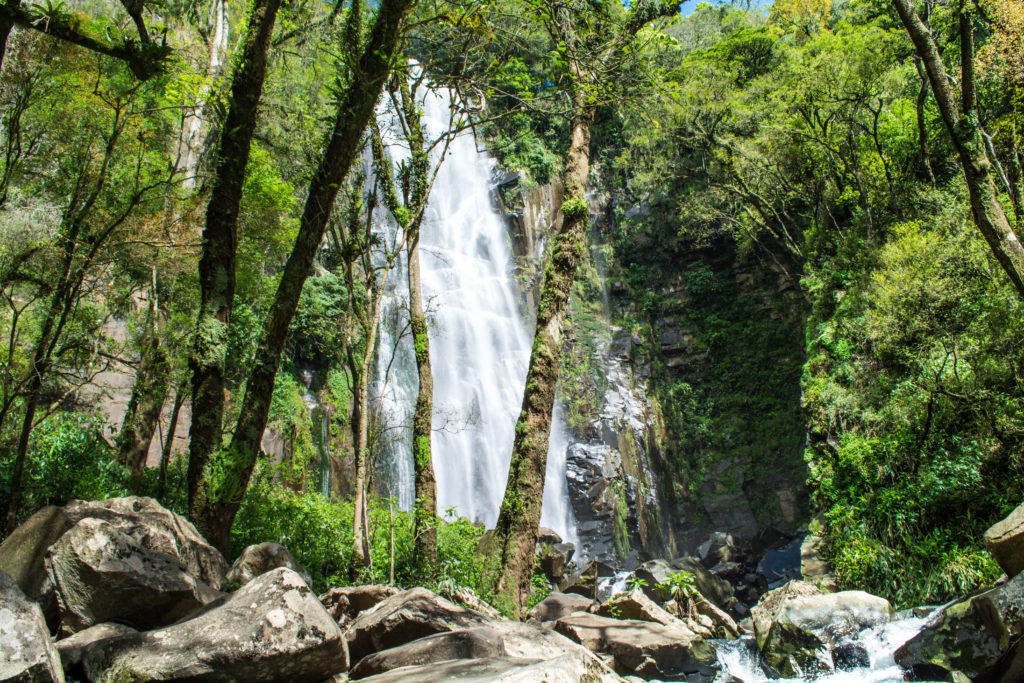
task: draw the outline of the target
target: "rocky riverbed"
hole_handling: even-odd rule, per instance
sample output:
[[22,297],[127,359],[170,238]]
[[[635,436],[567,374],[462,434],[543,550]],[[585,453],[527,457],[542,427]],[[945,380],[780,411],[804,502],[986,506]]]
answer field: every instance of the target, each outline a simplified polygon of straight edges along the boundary
[[250,547],[231,566],[187,521],[148,498],[123,498],[41,509],[0,546],[0,681],[85,681],[107,683],[142,681],[370,681],[668,681],[750,683],[776,677],[868,681],[922,680],[1012,683],[1024,681],[1024,574],[1020,574],[1024,510],[1019,510],[988,533],[989,547],[1010,576],[998,585],[941,608],[895,613],[886,600],[857,591],[829,592],[822,582],[791,581],[763,594],[747,615],[731,584],[705,567],[700,558],[647,561],[613,583],[621,590],[608,591],[607,569],[594,562],[574,572],[570,548],[549,534],[538,547],[544,562],[558,565],[562,588],[535,606],[525,622],[509,622],[467,590],[451,589],[446,597],[422,588],[404,590],[391,586],[343,586],[315,595],[303,566],[283,547],[272,542]]

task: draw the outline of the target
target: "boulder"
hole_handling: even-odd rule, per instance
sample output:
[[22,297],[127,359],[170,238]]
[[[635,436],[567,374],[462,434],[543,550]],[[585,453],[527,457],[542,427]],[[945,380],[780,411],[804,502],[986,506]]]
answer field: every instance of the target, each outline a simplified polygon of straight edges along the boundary
[[136,540],[139,544],[154,553],[177,563],[180,569],[215,589],[220,590],[229,567],[221,553],[209,544],[187,519],[162,507],[156,500],[146,497],[125,497],[96,501],[71,501],[64,508],[65,513],[72,520],[76,522],[86,518],[95,518],[105,520]]
[[609,564],[596,560],[591,560],[577,573],[563,581],[559,590],[564,593],[574,593],[596,600],[600,579],[615,576],[615,570]]
[[473,590],[467,587],[459,586],[440,588],[440,595],[455,603],[476,611],[485,616],[492,619],[501,619],[503,618],[500,612],[492,606],[480,599]]
[[[9,572],[26,594],[42,606],[51,631],[57,631],[60,626],[60,601],[51,564],[50,550],[71,530],[85,520],[100,520],[158,558],[203,583],[203,593],[210,594],[205,588],[220,589],[228,567],[220,553],[206,542],[190,522],[164,508],[151,498],[128,497],[96,501],[71,501],[63,508],[48,506],[38,511],[10,535],[0,547],[0,569]],[[84,626],[79,624],[65,628],[66,633]]]
[[599,615],[618,619],[637,620],[669,625],[679,622],[678,618],[664,609],[652,600],[642,591],[637,588],[611,597],[592,611]]
[[475,628],[434,634],[399,646],[367,655],[354,665],[348,676],[354,680],[408,666],[418,666],[446,660],[475,659],[506,656],[503,638],[498,633],[485,627]]
[[864,654],[850,649],[848,640],[863,629],[886,623],[892,619],[893,611],[887,600],[859,591],[845,591],[837,593],[789,597],[775,603],[774,615],[765,633],[763,614],[754,618],[757,641],[767,664],[784,677],[826,673],[841,665],[848,665],[862,659]]
[[101,518],[89,517],[80,521],[60,538],[48,551],[46,563],[55,587],[60,611],[62,632],[70,634],[93,625],[109,621],[121,621],[143,630],[166,625],[183,618],[219,596],[219,592],[185,571],[172,559],[151,550],[137,541],[135,536],[122,531],[122,526]]
[[582,681],[608,683],[623,681],[595,659],[587,661],[563,655],[549,659],[529,659],[506,657],[467,660],[445,661],[423,666],[405,667],[381,674],[362,679],[363,683],[437,683],[441,681],[458,681],[462,683],[534,683],[541,681],[548,683],[578,683]]
[[921,677],[948,678],[951,672],[958,671],[972,679],[1005,683],[1019,682],[1024,656],[1020,643],[1024,632],[1024,574],[1019,574],[1008,582],[950,605],[935,615],[925,628],[896,652],[896,662]]
[[1007,575],[1012,578],[1024,570],[1024,503],[1013,511],[1005,518],[988,529],[983,536],[987,548]]
[[223,603],[193,618],[163,629],[102,640],[88,648],[83,661],[87,676],[96,683],[151,680],[208,683],[243,681],[255,683],[279,681],[318,682],[348,668],[346,644],[341,630],[299,575],[286,568],[278,568],[256,578],[225,599]]
[[567,593],[553,592],[531,610],[528,616],[529,621],[544,622],[556,621],[561,618],[578,611],[587,611],[596,603],[590,598],[574,593]]
[[711,621],[711,628],[715,638],[731,639],[739,637],[740,630],[736,622],[729,614],[701,596],[698,596],[694,601],[694,605],[696,610],[699,615],[706,617]]
[[10,681],[18,683],[64,683],[65,679],[59,655],[51,639],[40,607],[28,599],[11,576],[0,571],[0,681]]
[[682,557],[669,562],[659,559],[651,560],[640,565],[635,572],[636,577],[646,582],[643,590],[652,599],[660,602],[668,598],[658,587],[659,584],[665,584],[671,575],[683,571],[693,574],[695,587],[702,596],[725,611],[729,609],[736,603],[731,584],[712,574],[697,559]]
[[355,618],[362,612],[370,609],[387,598],[400,592],[397,587],[385,585],[367,585],[363,586],[349,586],[332,588],[320,596],[319,600],[336,621],[343,626]]
[[552,583],[557,583],[564,577],[566,569],[571,561],[575,551],[575,546],[571,543],[560,543],[555,545],[545,544],[540,546],[537,557],[541,570]]
[[594,652],[606,653],[612,656],[618,671],[646,679],[679,680],[684,678],[689,681],[711,680],[717,668],[717,656],[713,647],[679,622],[669,626],[652,622],[633,620],[618,620],[594,614],[577,613],[561,619],[554,625],[557,631]]
[[739,552],[736,546],[732,535],[726,532],[714,532],[698,547],[697,555],[701,563],[709,569],[723,562],[732,562],[739,557]]
[[360,614],[347,628],[346,637],[352,661],[358,661],[369,654],[401,645],[430,635],[480,626],[487,620],[483,614],[457,605],[424,588],[414,588],[389,597],[371,609]]
[[561,544],[563,541],[562,537],[556,532],[546,527],[540,527],[538,537],[537,543],[543,545],[554,545]]
[[45,567],[44,560],[47,549],[63,535],[74,524],[61,507],[47,506],[39,510],[12,532],[0,546],[0,570],[6,573],[13,579],[28,598],[39,603],[42,609],[50,631],[56,631],[59,626],[59,611],[53,584]]
[[84,678],[85,674],[82,662],[86,650],[96,642],[136,632],[136,630],[126,625],[114,623],[105,623],[92,626],[56,642],[56,646],[66,675],[74,679]]
[[302,565],[283,545],[272,542],[266,542],[246,547],[232,565],[226,577],[228,581],[242,585],[267,572],[280,567],[285,567],[294,571],[301,576],[303,580],[308,586],[312,586],[312,579],[308,572]]
[[756,605],[751,610],[752,625],[757,639],[758,648],[762,650],[772,623],[777,617],[785,603],[789,600],[801,597],[822,595],[823,591],[811,584],[800,581],[791,581],[783,586],[764,594]]

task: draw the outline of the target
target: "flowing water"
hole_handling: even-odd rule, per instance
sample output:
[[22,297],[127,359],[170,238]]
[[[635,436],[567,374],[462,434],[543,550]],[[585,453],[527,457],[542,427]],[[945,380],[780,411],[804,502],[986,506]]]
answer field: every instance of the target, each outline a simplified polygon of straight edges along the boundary
[[[799,679],[824,683],[903,683],[904,673],[894,660],[895,651],[919,632],[927,622],[927,618],[905,617],[881,626],[863,630],[850,640],[853,644],[867,653],[870,663],[866,666],[861,666],[847,670],[839,670],[813,678]],[[776,680],[766,674],[762,668],[760,655],[752,637],[745,636],[741,639],[730,641],[714,641],[722,671],[715,683],[731,683],[737,680],[747,683],[765,683]]]
[[[434,427],[432,449],[438,489],[438,509],[494,526],[507,477],[516,420],[520,409],[532,339],[521,318],[507,220],[497,211],[493,202],[495,161],[477,150],[471,130],[454,139],[433,186],[420,236],[422,279],[429,325],[430,354],[434,381]],[[407,277],[404,266],[390,277],[388,302],[383,312],[376,390],[388,440],[387,456],[392,492],[406,510],[412,505],[412,458],[408,435],[417,384],[414,357],[407,329]],[[576,530],[565,476],[568,435],[561,406],[555,406],[541,522],[568,540],[576,541]],[[448,91],[422,92],[425,127],[432,139],[447,128],[456,104]],[[394,134],[389,149],[395,160],[409,155]],[[391,123],[386,112],[380,112],[381,127],[387,131]]]

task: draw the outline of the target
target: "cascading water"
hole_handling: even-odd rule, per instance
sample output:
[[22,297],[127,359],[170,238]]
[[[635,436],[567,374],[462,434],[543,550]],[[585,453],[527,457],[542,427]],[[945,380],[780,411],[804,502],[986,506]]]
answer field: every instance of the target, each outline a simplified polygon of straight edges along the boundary
[[[520,410],[532,340],[520,316],[506,221],[495,209],[492,198],[495,160],[477,151],[473,132],[465,131],[453,140],[434,183],[421,232],[422,279],[429,322],[430,352],[434,383],[434,430],[431,444],[441,513],[453,507],[456,514],[494,525],[507,478],[516,419]],[[415,400],[417,382],[411,342],[400,337],[408,316],[405,264],[390,278],[388,302],[383,313],[377,372],[376,391],[388,439],[387,457],[393,494],[405,510],[413,503],[411,448],[406,434]],[[541,522],[572,542],[577,538],[565,475],[568,434],[560,405],[554,411]],[[447,130],[457,104],[448,90],[421,92],[426,130],[432,138]],[[397,158],[402,158],[401,142],[392,134],[390,152]],[[381,129],[388,130],[391,117],[381,111]]]
[[[819,683],[901,683],[904,679],[904,673],[894,660],[895,651],[919,632],[927,622],[927,618],[906,616],[883,625],[866,629],[849,639],[850,645],[867,654],[868,662],[846,670],[838,670],[828,674],[802,679]],[[776,679],[766,674],[761,664],[761,658],[752,637],[746,636],[741,639],[729,641],[714,641],[722,671],[715,683],[730,683],[737,680],[747,683],[768,683]]]

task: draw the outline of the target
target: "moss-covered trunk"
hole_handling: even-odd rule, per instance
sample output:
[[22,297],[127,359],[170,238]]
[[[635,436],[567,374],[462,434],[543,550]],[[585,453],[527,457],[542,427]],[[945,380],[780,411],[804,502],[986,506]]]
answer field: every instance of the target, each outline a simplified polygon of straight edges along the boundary
[[565,319],[572,285],[578,265],[584,253],[589,215],[589,206],[585,193],[589,173],[591,124],[594,116],[593,106],[587,103],[581,91],[574,93],[572,134],[563,181],[565,196],[561,209],[563,221],[554,241],[550,258],[546,266],[521,412],[516,425],[513,449],[505,492],[490,551],[492,555],[487,580],[499,596],[503,607],[518,616],[524,611],[529,596],[541,512],[551,420],[559,374],[559,362],[562,344],[562,326]]
[[432,459],[431,442],[433,402],[433,383],[429,349],[428,327],[423,302],[419,243],[420,237],[418,228],[409,238],[408,253],[408,277],[410,301],[410,317],[418,375],[418,390],[413,419],[413,449],[415,476],[415,526],[414,563],[421,569],[429,569],[437,560],[436,497],[436,482]]
[[167,356],[156,334],[152,332],[144,347],[132,392],[116,443],[119,458],[129,469],[133,477],[137,478],[142,475],[151,443],[168,393],[170,368]]
[[202,499],[202,506],[193,509],[194,520],[199,520],[208,538],[224,539],[225,543],[259,454],[262,435],[267,423],[275,379],[290,324],[323,237],[340,188],[362,146],[361,141],[385,82],[390,74],[404,19],[414,0],[382,0],[376,20],[355,71],[359,76],[352,80],[338,104],[335,121],[311,185],[301,218],[299,232],[283,271],[274,299],[264,321],[241,407],[240,415],[229,448],[212,453],[212,469],[222,474],[220,486]]
[[190,364],[192,375],[192,417],[190,429],[190,455],[187,479],[190,517],[201,531],[222,550],[226,550],[227,538],[216,525],[207,527],[211,520],[208,514],[210,493],[220,485],[219,476],[208,468],[212,455],[221,448],[225,385],[224,369],[235,286],[235,265],[237,242],[237,220],[259,103],[262,94],[272,33],[280,0],[253,0],[239,61],[232,78],[230,105],[222,130],[212,191],[207,210],[199,268],[201,298]]

